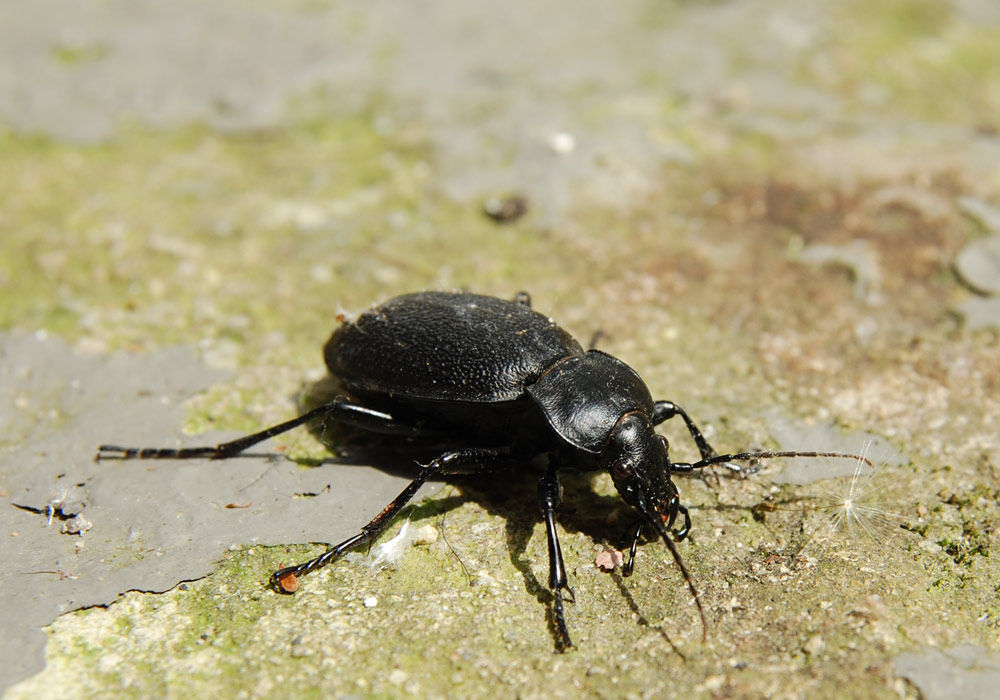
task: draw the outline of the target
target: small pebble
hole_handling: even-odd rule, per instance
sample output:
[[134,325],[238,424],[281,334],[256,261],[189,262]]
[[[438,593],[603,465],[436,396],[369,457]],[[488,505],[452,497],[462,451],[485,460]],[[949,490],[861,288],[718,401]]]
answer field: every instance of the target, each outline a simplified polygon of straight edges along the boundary
[[624,560],[624,556],[622,552],[618,550],[604,550],[595,557],[595,566],[604,571],[608,572],[612,571],[617,567],[623,566]]
[[439,531],[432,525],[425,525],[414,530],[412,543],[415,545],[428,545],[433,544],[439,539]]
[[1000,328],[1000,297],[991,297],[987,298],[971,297],[957,305],[956,309],[965,319],[966,328],[970,330],[979,330],[987,328]]
[[1000,209],[978,198],[965,196],[957,198],[957,204],[963,213],[975,220],[987,231],[994,234],[1000,234]]
[[527,211],[528,206],[527,201],[524,197],[514,195],[504,198],[491,197],[484,204],[484,213],[498,223],[509,223],[517,220],[523,216]]
[[93,524],[81,514],[78,514],[63,523],[61,530],[62,534],[73,534],[81,536],[88,531],[93,528]]
[[988,236],[975,238],[964,246],[955,259],[955,268],[962,280],[972,289],[986,295],[995,295],[1000,294],[1000,233]]
[[389,674],[388,679],[391,684],[398,686],[403,685],[408,679],[408,674],[401,669],[393,669]]
[[373,596],[369,596],[364,599],[363,603],[364,607],[369,608],[373,608],[378,605],[378,601],[377,597]]

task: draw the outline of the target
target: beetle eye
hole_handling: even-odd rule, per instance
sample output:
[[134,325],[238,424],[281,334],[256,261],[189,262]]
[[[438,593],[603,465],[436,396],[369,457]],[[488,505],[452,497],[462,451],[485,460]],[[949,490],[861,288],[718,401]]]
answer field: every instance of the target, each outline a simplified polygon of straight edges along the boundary
[[625,460],[616,460],[610,469],[612,477],[616,480],[622,480],[629,479],[633,473],[633,469],[631,464]]

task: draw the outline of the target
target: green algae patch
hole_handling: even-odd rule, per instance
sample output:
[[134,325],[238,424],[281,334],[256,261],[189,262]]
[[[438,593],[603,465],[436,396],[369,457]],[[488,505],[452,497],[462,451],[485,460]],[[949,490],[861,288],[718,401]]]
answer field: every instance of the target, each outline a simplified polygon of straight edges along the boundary
[[974,128],[994,130],[998,127],[996,116],[1000,107],[1000,94],[994,86],[1000,81],[1000,30],[988,22],[978,24],[956,16],[957,10],[948,4],[929,0],[889,0],[878,3],[854,2],[841,4],[835,12],[837,29],[819,55],[805,61],[805,72],[814,79],[876,112],[904,113],[913,118],[964,124]]
[[[252,138],[221,137],[197,128],[162,136],[141,131],[125,132],[112,143],[96,146],[74,146],[3,134],[0,182],[8,196],[0,221],[4,233],[0,256],[4,292],[0,327],[48,328],[86,341],[94,350],[171,343],[200,330],[215,338],[241,337],[246,328],[233,303],[255,287],[276,289],[273,298],[280,298],[281,272],[297,269],[295,255],[315,255],[298,237],[286,235],[305,219],[303,226],[331,222],[323,207],[351,209],[378,174],[357,164],[376,163],[384,146],[362,119],[290,134]],[[306,167],[308,155],[323,155],[322,167]],[[267,314],[257,313],[254,327],[266,329]],[[260,260],[284,260],[287,267],[259,265]],[[262,298],[258,312],[276,307]],[[313,218],[309,218],[311,200],[317,202]]]
[[[244,136],[224,136],[196,128],[164,135],[128,130],[107,145],[73,146],[6,133],[0,136],[0,183],[7,196],[0,223],[4,235],[0,247],[0,328],[47,329],[75,339],[91,350],[144,348],[199,339],[202,350],[220,365],[295,357],[281,346],[317,348],[333,328],[338,313],[370,303],[390,290],[438,283],[447,286],[505,274],[509,268],[538,255],[538,237],[517,227],[505,229],[501,237],[516,250],[523,242],[526,254],[513,259],[490,254],[497,228],[474,208],[460,207],[434,194],[428,186],[427,155],[418,135],[379,136],[369,116]],[[416,254],[438,244],[440,231],[452,242],[435,259]],[[441,267],[454,266],[454,278],[440,279]]]
[[[84,697],[105,694],[120,697],[213,692],[262,696],[278,690],[296,697],[336,694],[391,695],[402,691],[434,695],[467,692],[473,697],[483,697],[487,686],[543,688],[539,672],[551,662],[551,636],[537,578],[545,575],[544,538],[540,527],[513,528],[517,541],[526,541],[523,557],[533,563],[513,562],[503,546],[511,531],[509,523],[472,503],[448,510],[446,519],[425,518],[455,539],[453,549],[443,538],[431,545],[411,548],[395,568],[374,569],[367,558],[358,554],[307,578],[296,596],[282,596],[261,587],[269,572],[284,562],[308,556],[304,548],[247,548],[229,554],[214,575],[161,595],[128,593],[115,605],[65,616],[55,623],[48,672],[18,688],[9,697],[33,693],[32,684],[51,674],[73,674]],[[610,579],[591,572],[577,589],[582,594],[603,582],[606,596],[616,590]],[[589,548],[581,537],[569,536],[564,543],[572,562]],[[573,622],[580,642],[590,638],[588,614]],[[633,624],[627,612],[614,627]]]

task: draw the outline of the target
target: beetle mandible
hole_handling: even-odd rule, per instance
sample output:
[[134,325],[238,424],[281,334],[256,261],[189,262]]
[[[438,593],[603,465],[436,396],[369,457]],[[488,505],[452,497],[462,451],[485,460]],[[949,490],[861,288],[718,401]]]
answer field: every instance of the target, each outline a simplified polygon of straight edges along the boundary
[[[337,328],[324,347],[325,364],[347,393],[286,422],[214,447],[170,449],[99,446],[97,458],[228,458],[264,440],[321,417],[374,433],[432,440],[446,450],[422,468],[410,484],[357,534],[307,562],[274,572],[270,583],[278,592],[293,592],[298,577],[331,563],[349,550],[373,542],[429,478],[439,475],[478,473],[524,466],[542,454],[548,461],[539,479],[538,498],[547,538],[552,609],[560,650],[572,646],[564,614],[564,594],[573,601],[556,529],[556,513],[561,497],[559,469],[608,470],[622,499],[637,512],[628,530],[632,545],[623,574],[632,574],[638,541],[647,528],[658,534],[670,552],[696,604],[704,635],[707,625],[697,589],[673,541],[683,541],[692,526],[689,512],[681,503],[671,475],[733,461],[771,457],[859,457],[831,452],[746,452],[718,455],[686,412],[673,401],[655,400],[637,372],[618,359],[594,348],[585,351],[575,339],[547,317],[532,310],[529,295],[521,292],[511,301],[463,292],[422,292],[395,297]],[[655,432],[657,424],[680,416],[702,457],[693,463],[670,462],[667,439]]]

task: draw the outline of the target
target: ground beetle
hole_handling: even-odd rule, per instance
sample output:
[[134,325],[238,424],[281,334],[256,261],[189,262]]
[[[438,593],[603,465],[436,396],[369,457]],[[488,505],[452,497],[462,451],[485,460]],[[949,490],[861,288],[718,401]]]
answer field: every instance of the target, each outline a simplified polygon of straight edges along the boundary
[[[97,458],[224,458],[316,418],[328,419],[374,433],[434,441],[446,450],[423,467],[414,480],[359,533],[309,561],[273,573],[270,584],[279,592],[294,592],[299,576],[314,571],[352,549],[374,541],[428,479],[436,475],[481,473],[509,467],[524,468],[538,456],[548,457],[538,488],[541,513],[546,527],[554,621],[561,650],[572,645],[564,617],[563,594],[572,599],[555,525],[555,513],[561,498],[558,469],[608,470],[623,500],[637,511],[628,531],[632,546],[623,573],[631,575],[639,537],[648,526],[660,536],[671,553],[697,605],[705,636],[705,617],[694,583],[670,536],[683,541],[692,526],[688,511],[681,503],[671,476],[716,464],[765,457],[828,456],[857,458],[839,453],[795,452],[748,452],[718,455],[683,409],[672,401],[655,401],[637,373],[617,358],[595,349],[587,350],[551,320],[531,309],[529,295],[520,292],[513,301],[461,292],[423,292],[396,297],[336,329],[323,350],[327,367],[347,393],[296,418],[251,435],[213,447],[165,449],[100,446]],[[666,440],[653,427],[678,415],[684,422],[702,457],[694,463],[671,463]],[[679,515],[684,522],[674,530]]]

